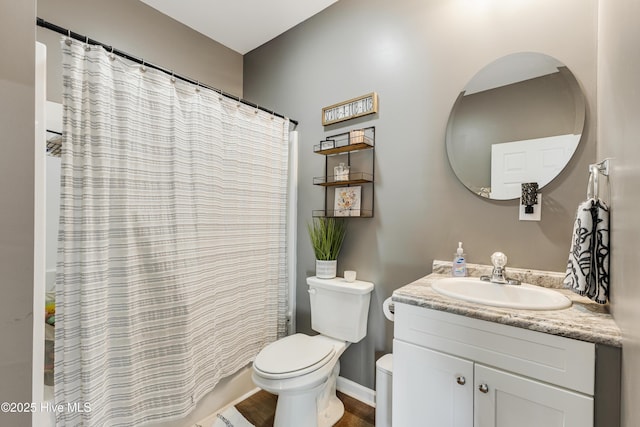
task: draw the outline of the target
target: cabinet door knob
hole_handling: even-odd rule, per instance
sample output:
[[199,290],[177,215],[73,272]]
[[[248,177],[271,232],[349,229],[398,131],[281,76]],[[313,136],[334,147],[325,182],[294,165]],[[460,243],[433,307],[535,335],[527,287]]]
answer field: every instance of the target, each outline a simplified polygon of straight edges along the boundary
[[480,392],[484,393],[488,393],[489,389],[488,385],[486,384],[480,384],[478,388]]
[[464,385],[466,384],[466,380],[465,377],[461,376],[458,376],[456,379],[458,384],[460,385]]

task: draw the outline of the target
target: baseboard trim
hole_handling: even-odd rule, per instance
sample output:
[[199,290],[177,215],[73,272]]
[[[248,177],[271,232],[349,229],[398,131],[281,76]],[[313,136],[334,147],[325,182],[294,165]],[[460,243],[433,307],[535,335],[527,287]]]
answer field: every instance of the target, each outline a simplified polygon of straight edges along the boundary
[[214,424],[217,419],[217,414],[224,412],[228,408],[236,405],[261,390],[257,387],[241,396],[224,406],[218,409],[204,419],[194,424],[192,427],[199,427],[210,426]]
[[336,386],[337,390],[372,407],[375,407],[375,391],[361,385],[353,381],[340,376],[337,379]]
[[254,394],[260,391],[261,389],[257,387],[255,387],[255,388],[234,400],[228,404],[221,408],[216,411],[216,414],[222,412],[228,408],[232,406],[234,406],[248,398]]
[[[186,418],[175,422],[167,423],[162,423],[162,427],[194,427],[211,426],[217,419],[216,415],[230,407],[235,405],[244,400],[259,390],[251,380],[251,365],[248,365],[229,377],[222,379],[210,393],[199,402],[196,410]],[[219,408],[214,411],[210,408]]]

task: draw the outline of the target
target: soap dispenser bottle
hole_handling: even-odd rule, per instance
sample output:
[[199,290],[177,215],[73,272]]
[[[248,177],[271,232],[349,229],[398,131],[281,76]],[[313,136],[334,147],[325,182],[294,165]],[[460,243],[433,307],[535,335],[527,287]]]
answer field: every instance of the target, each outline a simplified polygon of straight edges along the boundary
[[462,242],[458,242],[458,247],[455,254],[452,267],[452,275],[456,277],[465,277],[467,274],[466,261],[464,251],[462,247]]

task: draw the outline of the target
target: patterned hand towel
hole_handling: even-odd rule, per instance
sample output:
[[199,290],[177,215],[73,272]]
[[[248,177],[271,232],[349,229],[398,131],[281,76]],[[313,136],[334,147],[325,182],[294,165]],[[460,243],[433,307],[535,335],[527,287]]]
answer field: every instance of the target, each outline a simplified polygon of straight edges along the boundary
[[582,203],[578,209],[574,225],[572,242],[564,285],[579,294],[584,295],[601,304],[606,304],[609,292],[609,210],[605,203],[598,199],[592,198]]

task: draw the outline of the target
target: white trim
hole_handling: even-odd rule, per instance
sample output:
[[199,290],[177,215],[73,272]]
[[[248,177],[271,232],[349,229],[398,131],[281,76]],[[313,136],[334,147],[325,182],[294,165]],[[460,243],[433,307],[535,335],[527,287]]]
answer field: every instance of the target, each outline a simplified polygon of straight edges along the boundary
[[297,215],[298,159],[298,131],[291,131],[289,137],[289,186],[288,190],[289,194],[288,215],[287,221],[288,271],[289,290],[287,316],[289,322],[288,329],[288,334],[294,334],[296,331],[296,323],[295,319],[296,307],[296,295],[297,259],[296,255],[297,249]]
[[221,413],[230,407],[235,406],[251,396],[261,390],[260,388],[256,387],[248,392],[241,396],[224,406],[218,409],[204,419],[194,424],[194,426],[207,426],[211,425],[215,422],[217,418],[217,414]]
[[[338,376],[336,386],[337,390],[372,407],[375,407],[375,391],[361,385],[348,379]],[[215,411],[210,415],[204,419],[194,424],[194,426],[206,426],[215,421],[217,414],[222,412],[231,406],[235,406],[262,389],[257,387],[237,398],[231,402]]]
[[[37,404],[44,401],[44,356],[45,334],[45,283],[46,231],[46,117],[45,109],[46,101],[46,62],[47,50],[44,44],[36,42],[35,97],[35,127],[34,142],[35,146],[34,165],[34,267],[33,290],[33,342],[32,365],[32,402]],[[48,414],[44,411],[35,411],[32,415],[32,426],[42,426],[47,425]]]
[[337,378],[337,382],[336,386],[337,390],[372,407],[375,407],[375,398],[376,394],[374,390],[372,390],[346,378],[340,376]]
[[255,387],[255,388],[234,400],[228,404],[221,408],[216,411],[216,414],[222,412],[228,408],[236,405],[255,394],[262,390],[258,387]]

